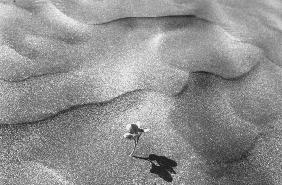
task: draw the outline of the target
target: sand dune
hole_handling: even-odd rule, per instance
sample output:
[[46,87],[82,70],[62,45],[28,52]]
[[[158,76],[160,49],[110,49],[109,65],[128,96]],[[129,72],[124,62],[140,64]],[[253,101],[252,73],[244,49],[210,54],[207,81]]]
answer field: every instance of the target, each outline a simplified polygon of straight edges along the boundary
[[0,167],[0,184],[92,184],[165,184],[164,178],[150,173],[150,162],[133,159],[127,156],[132,144],[124,140],[123,135],[127,124],[140,121],[143,127],[150,128],[150,132],[143,137],[137,151],[142,157],[153,153],[168,157],[177,162],[176,174],[172,174],[173,184],[241,184],[245,185],[256,184],[278,185],[282,183],[281,140],[282,83],[281,59],[282,35],[281,2],[277,0],[265,1],[244,1],[222,0],[182,1],[178,0],[154,1],[143,1],[37,0],[0,0]]

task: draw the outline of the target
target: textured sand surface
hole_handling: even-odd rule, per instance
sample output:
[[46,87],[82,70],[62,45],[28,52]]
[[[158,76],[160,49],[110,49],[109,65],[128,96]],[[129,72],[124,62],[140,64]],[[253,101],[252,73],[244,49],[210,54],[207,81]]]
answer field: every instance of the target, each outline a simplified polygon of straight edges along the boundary
[[[143,1],[33,0],[0,0],[0,185],[45,185],[62,184],[79,185],[102,184],[141,184],[258,185],[282,185],[282,133],[281,129],[282,103],[282,31],[282,5],[280,1],[219,1],[171,1]],[[173,181],[169,183],[149,171],[151,166],[149,162],[128,157],[134,143],[124,139],[125,125],[141,121],[143,128],[150,128],[150,132],[142,135],[136,154],[146,157],[150,154],[165,156],[177,162],[176,174],[172,174]]]

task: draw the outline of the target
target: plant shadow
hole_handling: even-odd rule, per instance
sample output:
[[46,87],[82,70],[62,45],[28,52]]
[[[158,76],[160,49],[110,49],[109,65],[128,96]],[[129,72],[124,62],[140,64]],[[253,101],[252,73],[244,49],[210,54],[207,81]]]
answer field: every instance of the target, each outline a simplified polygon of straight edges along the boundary
[[[176,173],[173,168],[177,166],[177,164],[175,161],[164,156],[159,156],[154,154],[150,154],[149,157],[145,157],[131,156],[135,158],[149,161],[151,163],[151,167],[150,172],[157,175],[161,178],[167,182],[172,182],[173,180],[171,174],[176,174]],[[157,164],[153,163],[156,162]]]

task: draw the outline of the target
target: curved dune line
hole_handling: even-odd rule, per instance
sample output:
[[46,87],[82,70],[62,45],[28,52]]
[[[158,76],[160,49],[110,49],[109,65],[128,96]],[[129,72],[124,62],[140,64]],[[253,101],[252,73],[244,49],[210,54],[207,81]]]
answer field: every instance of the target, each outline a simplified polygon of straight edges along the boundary
[[91,26],[81,23],[69,17],[64,14],[53,5],[50,1],[46,0],[17,0],[16,2],[15,0],[15,5],[22,8],[32,12],[34,16],[38,16],[46,25],[48,25],[51,30],[55,30],[56,34],[54,37],[69,43],[77,43],[85,41],[87,41],[91,35]]
[[[69,57],[57,42],[54,42],[43,39],[40,37],[35,37],[31,35],[26,35],[25,39],[14,47],[10,47],[6,45],[0,46],[0,79],[5,81],[12,82],[17,82],[25,80],[31,77],[53,74],[58,73],[64,73],[75,67],[76,63],[71,59],[65,59]],[[29,55],[34,55],[34,58],[30,58]],[[54,46],[56,46],[57,51],[54,50]],[[60,59],[55,60],[56,57]]]
[[77,66],[74,57],[72,57],[74,51],[72,47],[67,47],[64,43],[53,40],[49,40],[42,37],[30,35],[26,35],[23,41],[23,46],[32,52],[35,53],[36,56],[34,60],[37,61],[33,64],[37,67],[34,67],[35,71],[35,73],[39,73],[39,75],[42,73],[50,73],[65,72],[69,71],[69,69],[74,67]]
[[23,80],[29,77],[31,72],[29,68],[30,68],[31,60],[23,56],[19,55],[16,51],[9,47],[4,45],[5,46],[0,46],[0,51],[1,49],[0,56],[0,79],[2,79],[5,81],[18,81]]

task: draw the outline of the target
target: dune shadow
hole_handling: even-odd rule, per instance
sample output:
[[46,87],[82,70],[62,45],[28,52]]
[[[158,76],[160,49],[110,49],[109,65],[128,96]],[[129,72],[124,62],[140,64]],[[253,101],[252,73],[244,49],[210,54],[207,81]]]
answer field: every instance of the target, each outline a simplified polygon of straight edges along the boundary
[[172,174],[176,174],[175,170],[172,168],[177,166],[177,164],[175,161],[164,156],[159,156],[154,154],[150,154],[149,157],[145,157],[131,156],[138,159],[149,161],[151,163],[151,167],[150,172],[157,175],[161,178],[167,182],[172,182],[173,180],[171,173]]

